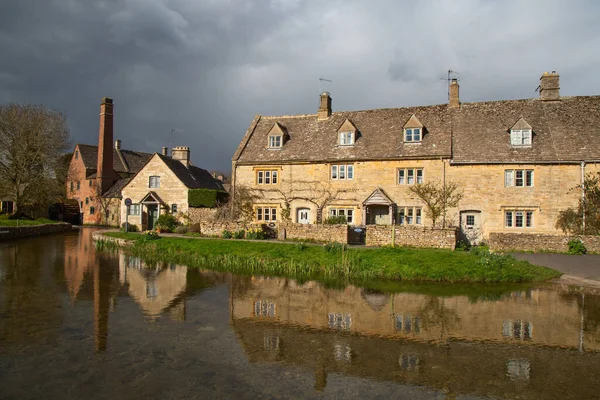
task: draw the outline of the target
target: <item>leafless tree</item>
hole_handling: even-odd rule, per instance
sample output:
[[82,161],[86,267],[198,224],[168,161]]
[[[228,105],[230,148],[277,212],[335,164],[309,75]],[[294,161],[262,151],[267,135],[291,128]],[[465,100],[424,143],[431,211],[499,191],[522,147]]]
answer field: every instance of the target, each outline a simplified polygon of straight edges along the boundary
[[463,194],[457,182],[446,182],[445,184],[434,182],[429,182],[422,184],[410,185],[409,190],[416,195],[425,203],[427,216],[431,218],[434,228],[439,217],[444,217],[443,226],[445,229],[446,225],[445,216],[448,209],[458,206],[459,201],[463,198]]
[[42,106],[32,105],[9,104],[0,106],[0,197],[6,197],[12,199],[15,205],[15,211],[22,211],[24,206],[43,207],[56,200],[65,189],[56,178],[59,159],[67,149],[69,144],[69,132],[65,117],[60,113]]

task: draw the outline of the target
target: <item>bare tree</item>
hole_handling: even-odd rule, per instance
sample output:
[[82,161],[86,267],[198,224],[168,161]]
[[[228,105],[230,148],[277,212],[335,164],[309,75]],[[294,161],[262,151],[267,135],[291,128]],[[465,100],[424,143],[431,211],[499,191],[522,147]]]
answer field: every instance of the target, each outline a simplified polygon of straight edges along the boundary
[[[409,190],[419,197],[425,203],[427,216],[431,218],[434,228],[438,219],[445,216],[448,209],[458,206],[459,201],[463,198],[463,194],[459,187],[458,183],[454,182],[446,182],[444,185],[436,182],[429,182],[422,184],[417,184],[409,187]],[[446,222],[444,218],[443,227],[446,228]]]
[[555,223],[555,227],[562,230],[564,233],[579,234],[587,234],[596,235],[600,234],[600,173],[588,173],[585,177],[583,184],[579,184],[568,191],[582,194],[579,200],[578,207],[565,209],[560,212]]
[[0,106],[0,196],[11,198],[14,202],[16,211],[21,211],[25,205],[43,207],[56,200],[64,190],[56,178],[56,173],[60,157],[68,149],[69,133],[65,117],[58,112],[49,109],[43,106],[11,104]]

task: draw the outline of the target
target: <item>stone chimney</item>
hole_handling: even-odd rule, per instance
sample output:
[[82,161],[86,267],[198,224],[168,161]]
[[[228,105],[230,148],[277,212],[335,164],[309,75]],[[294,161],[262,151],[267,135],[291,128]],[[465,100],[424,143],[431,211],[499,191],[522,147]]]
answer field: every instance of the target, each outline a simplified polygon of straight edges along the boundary
[[187,146],[177,146],[172,149],[172,158],[175,160],[179,160],[187,169],[191,165],[190,160],[190,148]]
[[320,96],[320,108],[319,106],[317,117],[318,115],[318,120],[324,120],[328,119],[332,112],[331,104],[332,100],[328,92],[323,92]]
[[458,81],[456,78],[452,78],[451,82],[449,86],[449,107],[452,108],[459,108],[460,106],[459,93],[459,86]]
[[100,110],[100,119],[98,145],[97,164],[96,178],[98,183],[99,194],[105,193],[114,183],[119,177],[113,169],[113,99],[106,97],[102,99]]
[[121,140],[115,140],[115,142],[114,146],[116,150],[121,150]]
[[163,156],[168,156],[168,147],[162,147],[161,152]]
[[546,72],[541,76],[540,81],[539,89],[540,99],[543,101],[556,101],[560,100],[559,85],[559,76],[555,70],[550,73]]

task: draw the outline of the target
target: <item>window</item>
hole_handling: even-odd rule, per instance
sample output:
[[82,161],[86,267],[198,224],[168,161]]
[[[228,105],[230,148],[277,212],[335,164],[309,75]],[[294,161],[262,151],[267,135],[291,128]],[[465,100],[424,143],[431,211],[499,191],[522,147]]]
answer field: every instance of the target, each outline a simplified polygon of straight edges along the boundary
[[79,154],[77,149],[75,152],[75,159],[78,159]]
[[411,332],[420,333],[421,329],[421,318],[417,316],[405,315],[396,313],[394,314],[395,320],[395,330],[398,331]]
[[513,227],[520,228],[527,227],[525,228],[533,227],[533,211],[522,211],[505,211],[505,227]]
[[511,130],[511,145],[514,147],[530,147],[532,143],[532,135],[530,129],[525,129],[521,130]]
[[339,144],[342,145],[353,145],[354,141],[354,132],[349,131],[351,132],[340,132],[339,135]]
[[77,181],[76,186],[77,184],[77,190],[80,190],[80,181]]
[[89,182],[89,186],[91,187],[93,183],[93,180],[90,179]]
[[260,185],[273,185],[278,184],[278,170],[257,170],[256,177],[256,183]]
[[171,213],[173,214],[177,213],[177,204],[172,204],[171,209]]
[[73,191],[74,189],[74,182],[71,181],[70,184],[70,190]]
[[504,320],[502,327],[502,335],[505,337],[520,339],[532,339],[533,329],[533,325],[530,321],[516,320],[515,321],[509,320]]
[[254,301],[254,315],[257,316],[269,317],[273,318],[276,317],[276,304],[271,301],[264,300],[262,301]]
[[86,197],[85,202],[86,205],[90,204],[89,203],[89,198]]
[[84,208],[83,207],[83,201],[80,201],[80,209]]
[[150,176],[149,179],[149,188],[160,188],[160,176]]
[[404,141],[407,142],[420,142],[421,140],[421,128],[405,128],[404,133]]
[[348,224],[352,224],[353,222],[353,217],[354,209],[352,208],[331,208],[329,211],[329,215],[333,217],[338,216],[345,216]]
[[467,215],[466,218],[466,224],[467,228],[473,228],[475,224],[475,216],[473,215]]
[[328,327],[331,329],[350,330],[352,322],[351,314],[345,313],[328,313]]
[[423,183],[423,168],[404,168],[402,169],[398,169],[398,184],[415,184],[415,183],[419,184]]
[[128,215],[140,216],[140,204],[132,204],[132,205],[128,207]]
[[331,180],[352,180],[354,177],[354,169],[353,165],[331,165]]
[[532,187],[534,184],[534,170],[505,170],[505,187],[510,187],[514,186],[519,187]]
[[258,207],[256,210],[256,219],[259,221],[263,221],[268,222],[273,221],[277,221],[277,209],[272,207]]
[[282,136],[278,135],[276,136],[269,136],[269,148],[281,148],[282,146]]
[[91,206],[89,210],[89,214],[91,215],[95,214],[95,207]]
[[396,225],[422,225],[422,207],[403,207],[401,206],[397,208],[397,212]]

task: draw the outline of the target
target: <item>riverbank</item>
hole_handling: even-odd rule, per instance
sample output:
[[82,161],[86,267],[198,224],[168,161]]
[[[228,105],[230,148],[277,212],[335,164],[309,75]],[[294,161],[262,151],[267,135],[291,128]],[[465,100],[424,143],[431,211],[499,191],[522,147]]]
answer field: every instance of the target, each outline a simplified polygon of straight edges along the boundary
[[96,239],[107,240],[121,246],[127,246],[127,251],[150,262],[159,261],[181,264],[195,267],[233,272],[293,277],[297,279],[329,280],[334,279],[361,280],[398,280],[470,283],[531,282],[548,280],[560,276],[560,272],[544,267],[536,266],[509,256],[493,254],[481,249],[469,252],[461,252],[438,249],[422,249],[401,247],[393,248],[347,248],[332,245],[314,246],[297,243],[281,243],[270,241],[254,241],[175,237],[161,237],[156,240],[143,240],[141,234],[110,232],[97,234]]
[[[52,221],[52,223],[32,224],[15,226],[17,225],[0,225],[0,242],[9,240],[26,238],[49,234],[61,233],[69,231],[73,228],[71,224],[64,222]],[[37,222],[35,221],[18,221],[21,222]]]

